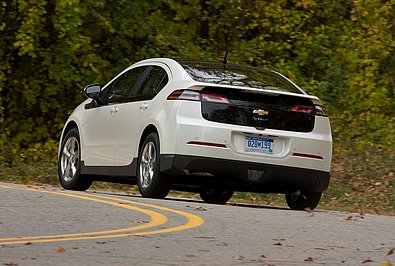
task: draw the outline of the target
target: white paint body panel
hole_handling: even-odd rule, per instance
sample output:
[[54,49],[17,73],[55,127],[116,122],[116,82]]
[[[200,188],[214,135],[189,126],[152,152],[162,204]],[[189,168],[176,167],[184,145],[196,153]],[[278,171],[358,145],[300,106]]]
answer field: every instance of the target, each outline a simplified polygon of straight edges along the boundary
[[[81,158],[87,166],[126,166],[138,157],[139,144],[143,141],[141,137],[145,128],[150,125],[155,127],[159,135],[161,154],[176,155],[185,155],[226,159],[247,162],[251,162],[310,169],[329,172],[331,163],[332,149],[332,141],[330,125],[327,117],[316,116],[314,131],[307,133],[302,133],[269,129],[261,130],[251,127],[217,123],[205,120],[201,115],[201,102],[178,100],[166,100],[173,91],[188,88],[194,90],[199,90],[208,85],[213,86],[213,84],[207,84],[194,81],[175,60],[168,59],[152,59],[139,62],[124,70],[121,74],[133,67],[145,65],[159,65],[166,70],[169,77],[169,82],[152,100],[113,105],[90,109],[83,108],[90,100],[85,101],[75,110],[66,123],[72,122],[77,124],[81,138]],[[247,134],[266,137],[274,139],[274,150],[273,154],[244,151],[244,138]],[[186,144],[191,141],[197,141],[224,144],[226,148]],[[292,156],[293,153],[312,154],[322,156],[324,160]],[[316,103],[320,101],[317,97],[304,94],[298,94],[282,92],[278,94],[294,95],[311,99]],[[223,86],[238,89],[247,89],[238,87]]]

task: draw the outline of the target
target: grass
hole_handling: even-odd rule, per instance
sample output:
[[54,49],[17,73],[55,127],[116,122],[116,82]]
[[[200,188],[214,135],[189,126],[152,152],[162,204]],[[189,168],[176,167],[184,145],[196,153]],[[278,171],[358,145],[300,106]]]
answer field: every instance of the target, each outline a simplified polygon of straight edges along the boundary
[[[353,153],[335,150],[333,158],[330,187],[324,193],[318,208],[330,210],[337,210],[378,214],[395,215],[395,155],[392,151],[386,152],[371,152],[365,151],[361,153]],[[26,159],[20,158],[10,163],[0,163],[0,181],[5,182],[28,184],[44,184],[58,186],[57,173],[57,165],[54,160],[44,159],[36,161],[30,161]],[[243,203],[273,206],[286,207],[284,195],[274,194],[242,193],[236,192],[229,203]],[[133,195],[139,195],[137,186],[99,182],[94,182],[92,189],[99,190],[121,191]],[[172,191],[170,196],[196,199],[200,199],[198,195],[194,193],[178,192]]]

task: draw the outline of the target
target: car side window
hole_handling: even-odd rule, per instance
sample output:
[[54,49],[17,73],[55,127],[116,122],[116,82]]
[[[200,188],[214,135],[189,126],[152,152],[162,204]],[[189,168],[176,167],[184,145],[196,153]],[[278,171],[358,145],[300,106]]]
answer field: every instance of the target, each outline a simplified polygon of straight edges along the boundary
[[130,70],[124,73],[106,87],[106,89],[102,91],[101,103],[107,105],[109,104],[122,103],[129,92],[136,86],[138,86],[138,81],[144,72],[147,67],[138,67]]
[[144,80],[141,87],[140,93],[139,93],[144,100],[148,100],[154,98],[165,86],[168,82],[169,80],[168,76],[166,72],[162,67],[156,66],[151,66],[151,68],[149,72],[144,78]]

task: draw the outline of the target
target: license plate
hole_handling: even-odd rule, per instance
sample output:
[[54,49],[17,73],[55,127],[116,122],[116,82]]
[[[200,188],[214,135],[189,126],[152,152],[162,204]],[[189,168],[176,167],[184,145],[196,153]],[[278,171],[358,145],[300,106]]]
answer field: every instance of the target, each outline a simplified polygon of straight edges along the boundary
[[245,136],[245,151],[252,151],[272,154],[273,153],[274,143],[273,139],[260,137]]

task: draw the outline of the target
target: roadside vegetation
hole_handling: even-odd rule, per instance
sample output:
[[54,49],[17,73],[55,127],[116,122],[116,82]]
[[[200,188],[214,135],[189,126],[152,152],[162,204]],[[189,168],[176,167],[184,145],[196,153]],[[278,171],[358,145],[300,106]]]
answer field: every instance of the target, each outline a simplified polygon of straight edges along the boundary
[[[221,60],[229,47],[228,61],[273,69],[289,77],[305,90],[322,98],[331,119],[334,142],[334,155],[331,184],[318,207],[377,213],[395,213],[395,0],[379,1],[352,0],[348,1],[281,0],[259,1],[231,0],[185,0],[118,1],[116,5],[108,0],[85,1],[69,0],[49,1],[45,0],[27,1],[5,0],[0,3],[0,181],[14,182],[56,184],[56,153],[59,135],[67,116],[76,105],[84,99],[83,89],[88,83],[104,82],[131,63],[148,57],[169,57],[208,60]],[[231,200],[286,206],[280,196],[239,193]],[[131,186],[96,183],[96,188],[129,190]]]

